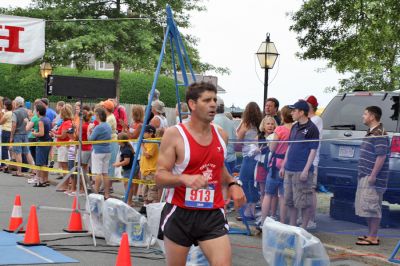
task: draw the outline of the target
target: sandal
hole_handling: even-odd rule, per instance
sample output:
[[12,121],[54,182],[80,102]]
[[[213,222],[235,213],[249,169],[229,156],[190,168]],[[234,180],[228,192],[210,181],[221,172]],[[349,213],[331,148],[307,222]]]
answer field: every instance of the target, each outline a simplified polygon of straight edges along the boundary
[[357,240],[364,240],[368,238],[369,237],[365,235],[363,236],[359,236],[358,235]]
[[13,174],[12,172],[12,176],[23,177],[24,177],[26,176],[21,173],[14,172]]
[[[364,235],[365,236],[360,236],[356,239],[359,240],[364,240],[368,238],[368,236]],[[377,239],[377,243],[378,242],[381,240]]]
[[364,240],[360,240],[356,242],[356,245],[364,246],[368,246],[375,245],[375,246],[380,245],[380,242],[378,238],[376,241],[377,242],[372,242],[371,240],[365,239]]
[[[254,221],[255,219],[255,217],[253,216],[244,216],[247,222],[248,221]],[[243,221],[243,217],[241,216],[239,216],[235,218],[237,219],[235,220],[239,221]]]

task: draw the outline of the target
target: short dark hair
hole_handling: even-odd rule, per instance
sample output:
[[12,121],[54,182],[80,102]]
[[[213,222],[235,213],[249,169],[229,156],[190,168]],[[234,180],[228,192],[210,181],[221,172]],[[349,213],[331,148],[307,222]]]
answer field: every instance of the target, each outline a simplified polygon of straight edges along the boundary
[[188,105],[189,107],[189,100],[197,101],[197,100],[203,92],[207,91],[211,91],[217,94],[217,88],[212,84],[208,82],[202,82],[204,81],[200,82],[196,82],[191,84],[188,88],[186,94],[186,102]]
[[38,104],[35,106],[37,113],[41,116],[45,116],[46,114],[46,107],[42,104],[38,103],[40,104]]
[[6,99],[5,101],[4,99],[4,105],[7,111],[12,111],[12,101],[10,99]]
[[41,101],[43,103],[47,106],[49,105],[49,100],[46,98],[42,98]]
[[364,109],[367,111],[375,117],[376,121],[380,121],[382,115],[382,111],[380,107],[376,106],[370,106]]
[[268,98],[267,97],[266,102],[270,101],[273,102],[277,110],[279,109],[279,102],[276,98],[270,97],[272,98]]
[[106,122],[107,116],[105,109],[101,107],[97,108],[96,108],[95,112],[97,117],[99,118],[101,122]]

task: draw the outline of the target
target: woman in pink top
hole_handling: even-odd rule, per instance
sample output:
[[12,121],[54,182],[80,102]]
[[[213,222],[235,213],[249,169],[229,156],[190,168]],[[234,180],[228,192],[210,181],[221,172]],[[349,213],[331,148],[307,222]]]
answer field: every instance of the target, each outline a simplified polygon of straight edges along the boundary
[[283,179],[279,175],[279,171],[283,161],[288,146],[288,142],[278,142],[281,141],[288,141],[293,121],[291,114],[291,110],[285,105],[281,110],[281,120],[283,121],[283,125],[276,127],[276,128],[273,134],[273,140],[277,140],[270,143],[270,149],[271,153],[269,160],[267,161],[269,170],[266,182],[265,195],[262,204],[262,213],[261,226],[265,219],[269,214],[271,206],[272,198],[277,196],[279,197],[280,215],[280,222],[285,224],[286,216],[286,209],[284,200]]

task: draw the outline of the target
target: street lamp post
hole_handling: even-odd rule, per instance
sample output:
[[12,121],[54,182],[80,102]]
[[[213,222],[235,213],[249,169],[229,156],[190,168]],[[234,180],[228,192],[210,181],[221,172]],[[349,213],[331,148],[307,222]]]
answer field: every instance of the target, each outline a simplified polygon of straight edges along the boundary
[[40,73],[41,77],[45,80],[44,86],[44,90],[46,97],[47,95],[47,90],[48,76],[52,74],[52,69],[53,71],[51,64],[46,62],[43,62],[40,66]]
[[269,69],[272,69],[279,55],[279,54],[273,42],[270,41],[270,35],[271,34],[267,33],[265,42],[262,42],[256,54],[259,61],[261,68],[265,69],[264,90],[263,101],[263,105],[264,115],[265,113],[265,105],[268,93],[268,79]]
[[230,111],[232,114],[235,110],[236,108],[233,103],[232,106],[230,107]]

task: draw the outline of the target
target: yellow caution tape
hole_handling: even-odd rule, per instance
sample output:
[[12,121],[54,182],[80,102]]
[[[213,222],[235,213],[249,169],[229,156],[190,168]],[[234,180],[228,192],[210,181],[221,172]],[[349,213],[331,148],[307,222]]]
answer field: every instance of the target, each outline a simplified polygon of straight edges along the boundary
[[[72,173],[73,174],[77,176],[78,172],[71,172],[67,170],[52,168],[42,166],[38,166],[29,164],[21,163],[12,161],[4,160],[0,160],[0,163],[3,163],[9,165],[36,170],[64,174]],[[131,183],[140,184],[151,186],[155,185],[155,181],[147,180],[133,179]],[[126,181],[125,182],[129,181],[129,178],[109,177],[108,178],[110,180]],[[91,176],[95,177],[97,175],[91,174],[86,174],[87,176]]]
[[[79,145],[79,141],[68,141],[66,142],[34,142],[14,143],[0,143],[0,146],[7,146],[11,147],[16,146],[62,146]],[[130,139],[128,140],[109,140],[89,141],[82,141],[83,146],[84,145],[91,144],[114,143],[132,142],[137,143],[139,139]],[[148,143],[146,142],[155,143],[159,143],[161,139],[162,138],[150,138],[148,139],[143,139],[143,143]]]

